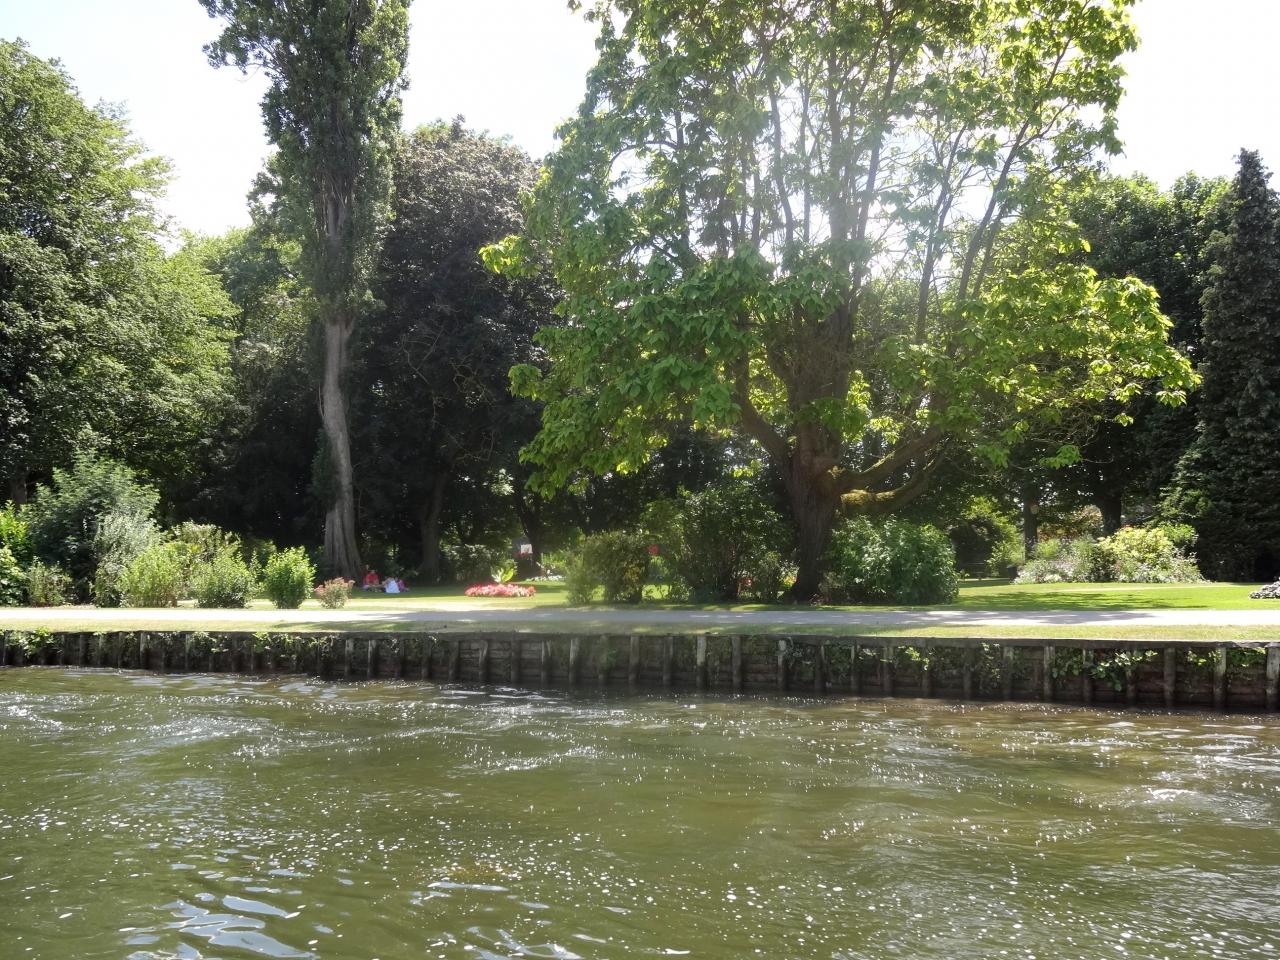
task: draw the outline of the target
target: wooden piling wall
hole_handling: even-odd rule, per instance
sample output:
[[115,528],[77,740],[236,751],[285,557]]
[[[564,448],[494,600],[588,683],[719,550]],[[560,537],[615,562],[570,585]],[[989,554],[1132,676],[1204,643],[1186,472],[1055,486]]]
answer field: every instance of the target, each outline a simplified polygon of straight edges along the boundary
[[760,690],[800,694],[930,698],[953,700],[1052,702],[1168,708],[1182,707],[1275,712],[1280,706],[1280,641],[1140,641],[879,637],[808,635],[583,635],[486,632],[382,633],[282,633],[121,631],[10,633],[0,634],[0,666],[37,665],[143,669],[167,672],[225,672],[255,674],[307,674],[329,679],[399,679],[520,686],[645,689],[688,689],[729,692]]

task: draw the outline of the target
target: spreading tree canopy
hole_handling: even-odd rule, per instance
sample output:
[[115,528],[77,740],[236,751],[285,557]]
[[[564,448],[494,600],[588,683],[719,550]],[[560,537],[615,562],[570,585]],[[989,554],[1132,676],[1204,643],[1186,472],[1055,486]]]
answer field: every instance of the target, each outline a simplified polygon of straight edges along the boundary
[[[554,295],[546,278],[512,279],[495,275],[481,263],[480,248],[522,228],[521,194],[533,185],[538,170],[524,152],[501,140],[466,130],[460,120],[421,127],[406,139],[395,170],[394,217],[379,258],[374,288],[380,304],[365,326],[356,367],[360,384],[368,386],[357,405],[357,456],[363,460],[362,505],[393,541],[409,520],[416,528],[421,549],[420,573],[431,582],[441,577],[440,532],[447,490],[456,478],[487,492],[492,471],[506,464],[521,440],[531,436],[532,405],[510,396],[508,372],[513,365],[533,359],[532,334],[550,321]],[[486,510],[497,513],[489,496]]]
[[187,462],[225,396],[227,320],[232,308],[214,278],[183,251],[168,256],[158,240],[162,227],[152,207],[165,182],[166,164],[147,155],[112,109],[87,107],[59,65],[36,57],[20,42],[0,41],[0,473],[13,500],[24,500],[32,477],[48,478],[53,467],[69,463],[77,450],[97,448],[121,457],[164,483]]
[[353,578],[360,573],[346,384],[352,332],[368,295],[368,281],[387,214],[391,157],[397,139],[407,46],[409,0],[199,0],[211,16],[225,20],[224,33],[206,49],[212,64],[262,69],[271,83],[262,105],[268,135],[278,150],[273,167],[279,178],[281,207],[299,234],[308,282],[318,304],[324,343],[320,404],[325,438],[323,482],[326,489],[325,560],[331,571]]
[[632,471],[661,445],[670,425],[690,420],[710,431],[735,431],[761,446],[787,488],[799,546],[797,597],[814,595],[837,509],[892,510],[917,497],[950,448],[964,446],[995,462],[1032,427],[1082,402],[1131,396],[1150,377],[1164,378],[1167,398],[1177,399],[1193,380],[1188,363],[1166,345],[1167,326],[1153,290],[1135,279],[1106,279],[1061,255],[1078,244],[1063,208],[1066,185],[1101,151],[1117,150],[1114,113],[1121,93],[1120,56],[1136,45],[1126,0],[695,0],[599,0],[588,12],[600,26],[599,55],[583,102],[531,199],[528,234],[488,252],[493,267],[514,271],[545,257],[566,293],[563,324],[541,335],[552,362],[548,373],[527,365],[512,373],[518,390],[546,403],[541,432],[525,452],[553,488],[578,472]]

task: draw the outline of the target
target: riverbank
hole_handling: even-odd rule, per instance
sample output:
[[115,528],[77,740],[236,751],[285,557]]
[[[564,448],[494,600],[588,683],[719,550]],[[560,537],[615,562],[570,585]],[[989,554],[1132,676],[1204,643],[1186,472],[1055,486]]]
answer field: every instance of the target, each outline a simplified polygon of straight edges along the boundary
[[626,689],[766,690],[972,700],[1108,703],[1266,710],[1273,714],[1280,705],[1280,641],[1134,641],[1012,638],[996,642],[974,637],[935,638],[793,633],[777,637],[735,634],[594,635],[448,629],[390,636],[381,632],[278,633],[269,632],[147,631],[6,633],[0,636],[0,666],[50,665],[131,668],[169,673],[298,674],[351,680],[412,679],[531,687],[624,685]]

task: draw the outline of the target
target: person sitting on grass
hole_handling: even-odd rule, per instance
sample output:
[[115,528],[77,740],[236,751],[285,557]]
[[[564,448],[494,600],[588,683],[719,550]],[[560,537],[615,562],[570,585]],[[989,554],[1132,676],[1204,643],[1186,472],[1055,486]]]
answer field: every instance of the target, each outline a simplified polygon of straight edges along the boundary
[[397,578],[396,582],[399,588],[399,593],[408,593],[408,588],[403,578]]
[[399,594],[401,591],[398,581],[394,578],[388,577],[385,581],[383,587],[385,593],[390,594]]
[[362,589],[366,591],[377,590],[381,583],[381,579],[371,567],[367,571],[362,582]]

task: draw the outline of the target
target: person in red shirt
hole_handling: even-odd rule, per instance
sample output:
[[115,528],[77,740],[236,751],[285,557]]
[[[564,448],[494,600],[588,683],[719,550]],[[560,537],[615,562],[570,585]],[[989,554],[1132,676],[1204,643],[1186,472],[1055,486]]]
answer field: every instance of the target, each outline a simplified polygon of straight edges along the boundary
[[362,589],[367,591],[380,589],[381,579],[373,569],[369,568],[362,582]]

